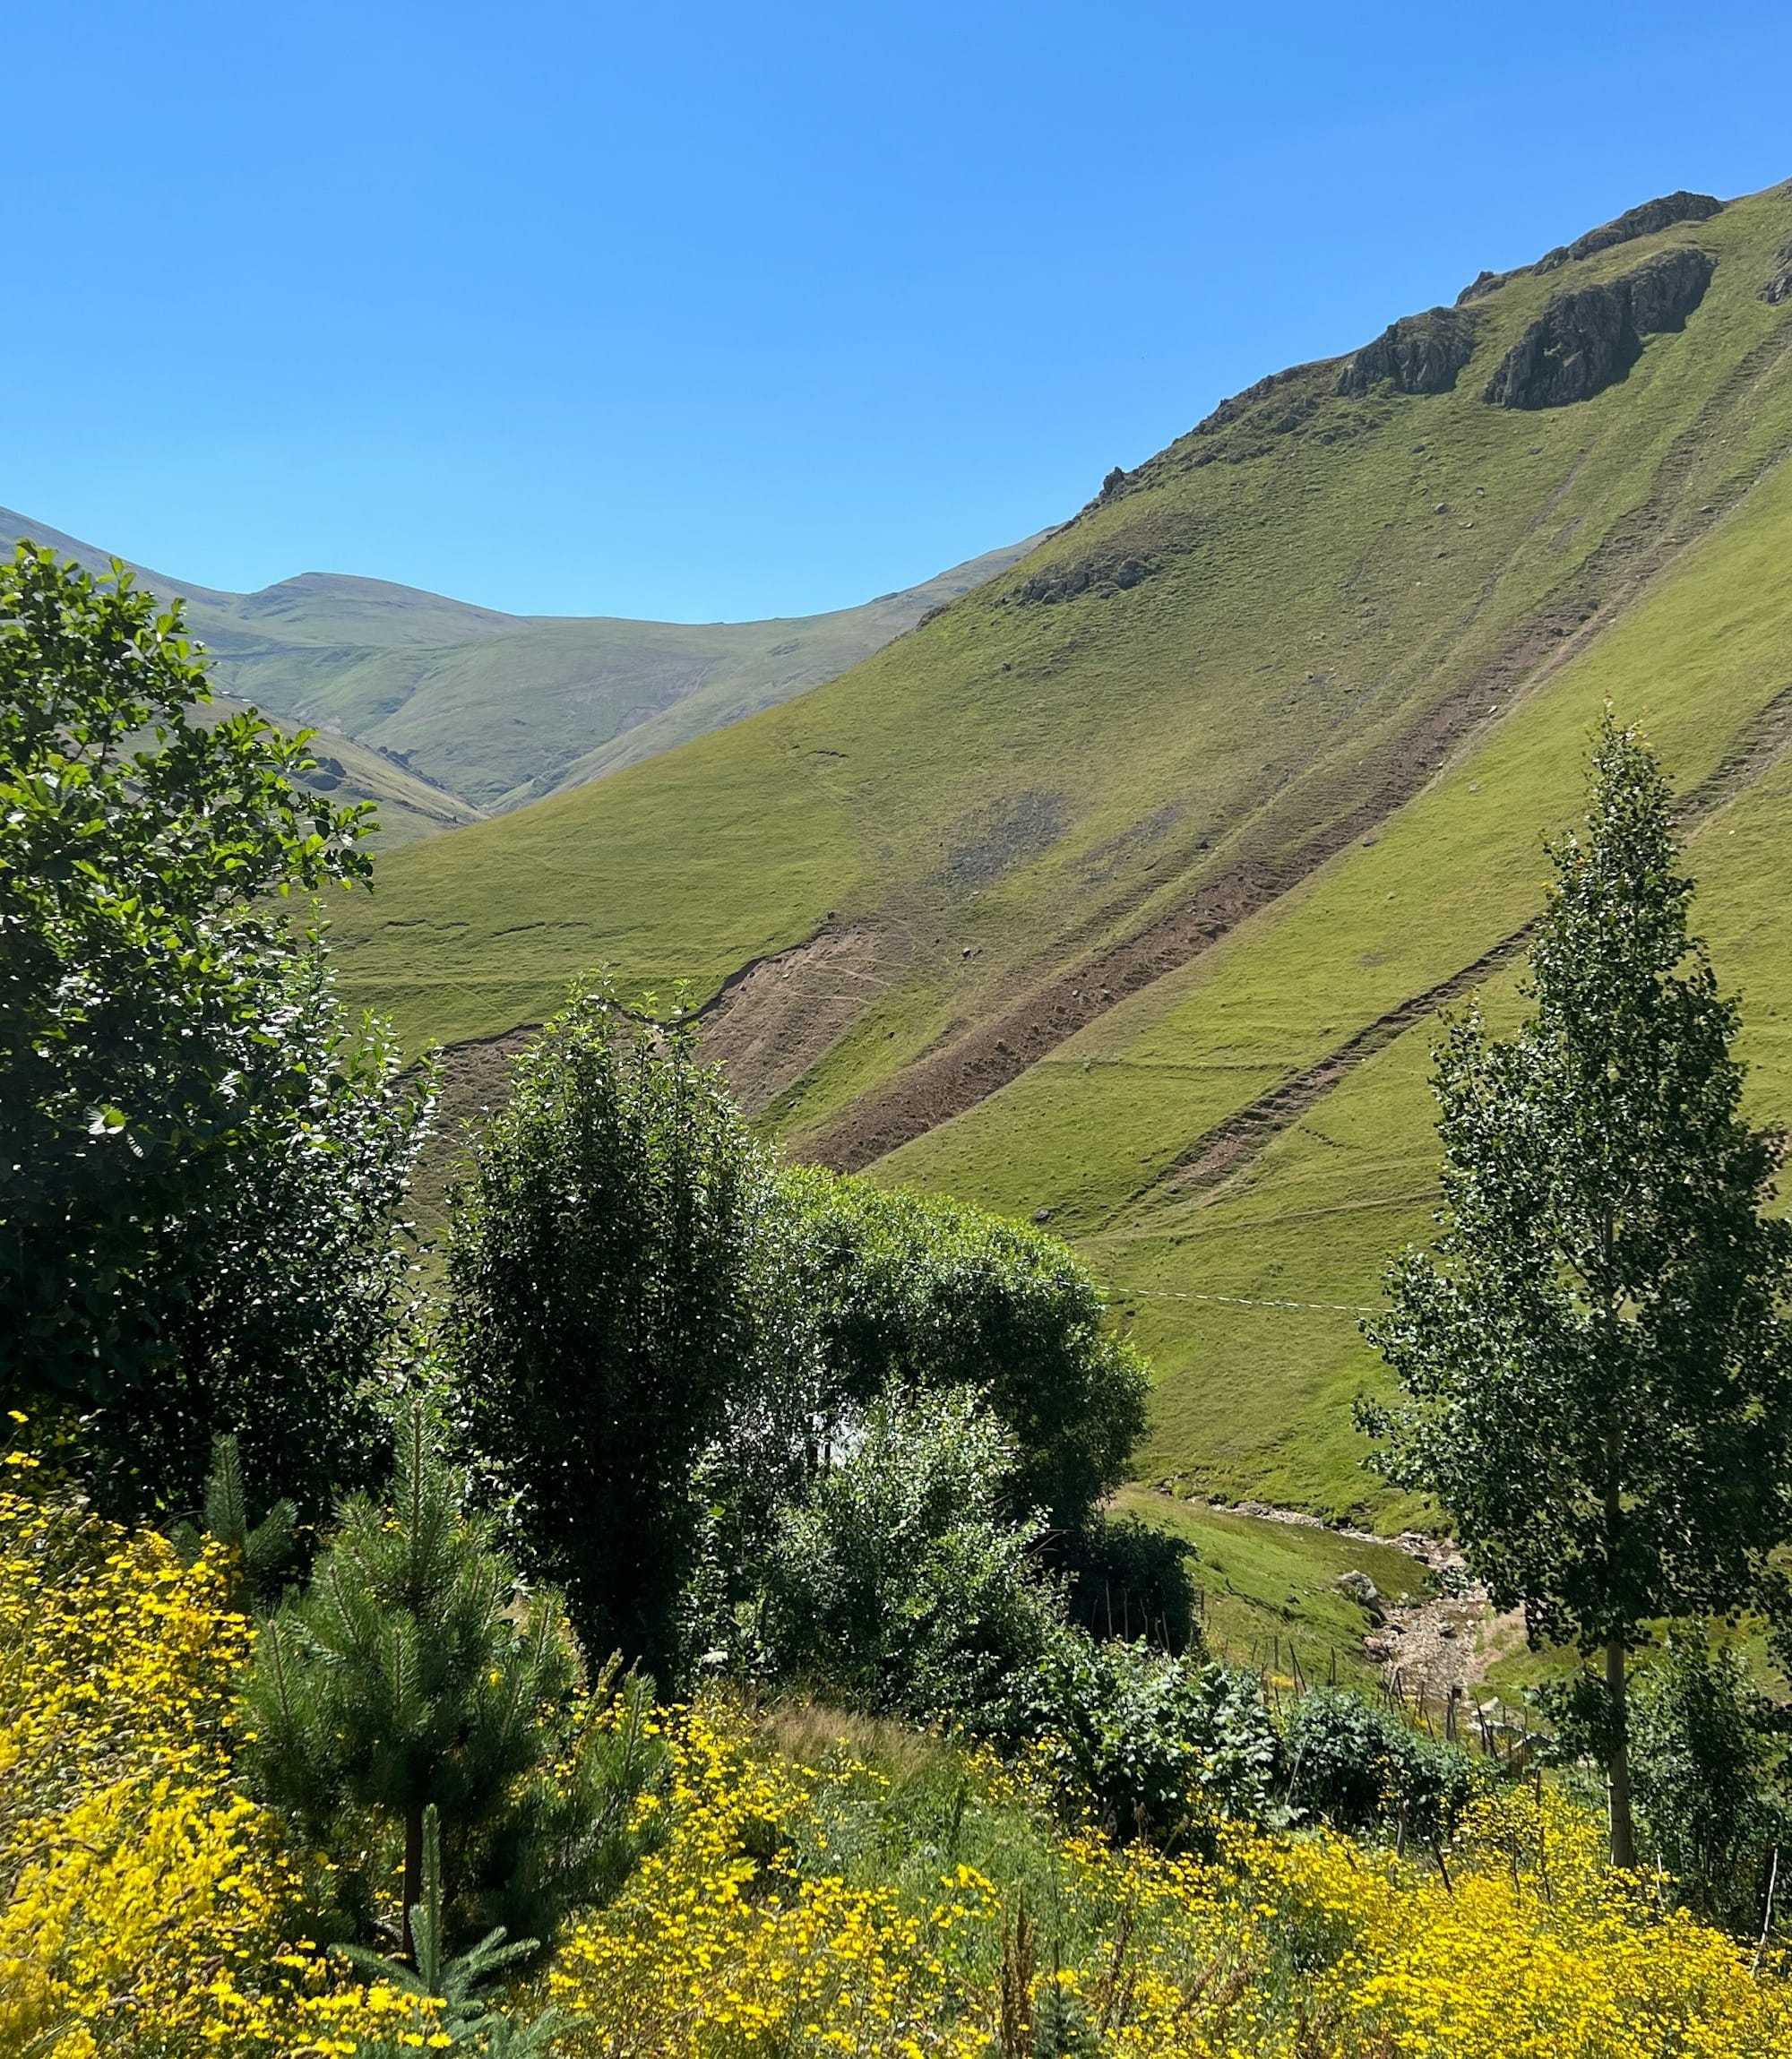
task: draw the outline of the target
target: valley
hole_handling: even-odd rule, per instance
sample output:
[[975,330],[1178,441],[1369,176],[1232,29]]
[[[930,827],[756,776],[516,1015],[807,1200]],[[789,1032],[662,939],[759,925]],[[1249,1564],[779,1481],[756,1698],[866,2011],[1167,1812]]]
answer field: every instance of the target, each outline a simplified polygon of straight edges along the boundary
[[[1792,191],[1638,213],[1618,238],[1478,287],[1459,314],[1399,323],[1372,350],[1267,379],[1100,495],[1027,557],[839,679],[646,764],[401,854],[339,918],[340,961],[355,997],[392,1011],[407,1038],[477,1048],[548,1013],[575,971],[601,963],[665,1004],[682,981],[750,1108],[794,1154],[1045,1220],[1087,1253],[1159,1376],[1143,1477],[1185,1491],[1267,1499],[1397,1525],[1405,1512],[1361,1473],[1347,1403],[1378,1371],[1356,1332],[1390,1248],[1428,1231],[1432,1155],[1426,1053],[1437,1008],[1483,987],[1490,1010],[1510,1009],[1516,949],[1545,871],[1538,838],[1572,817],[1589,728],[1603,700],[1643,720],[1689,801],[1700,912],[1723,978],[1745,991],[1757,1101],[1770,1113],[1792,1104],[1784,1037],[1786,921],[1773,881],[1785,829],[1782,690],[1792,676],[1792,613],[1782,573],[1792,536],[1792,326],[1769,291],[1792,234]],[[1487,397],[1505,360],[1548,330],[1565,285],[1618,306],[1684,252],[1710,283],[1598,392],[1564,406],[1501,406]]]

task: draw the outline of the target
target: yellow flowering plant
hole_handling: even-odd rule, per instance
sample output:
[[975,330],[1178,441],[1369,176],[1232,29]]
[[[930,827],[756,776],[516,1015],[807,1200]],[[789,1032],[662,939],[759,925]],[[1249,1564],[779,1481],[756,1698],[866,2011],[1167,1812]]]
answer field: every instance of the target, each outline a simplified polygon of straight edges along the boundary
[[[812,1711],[758,1711],[719,1697],[652,1718],[674,1777],[637,1796],[635,1831],[652,1851],[609,1906],[577,1913],[546,1967],[522,1975],[470,2037],[443,2003],[373,1969],[362,1978],[294,1936],[306,1859],[234,1784],[240,1687],[253,1630],[228,1605],[231,1569],[215,1545],[185,1566],[166,1543],[16,1495],[0,1494],[0,2059],[402,2059],[409,2052],[528,2050],[564,2059],[1029,2059],[1076,2053],[1143,2059],[1792,2059],[1792,1992],[1780,1962],[1667,1908],[1655,1882],[1607,1868],[1598,1819],[1546,1781],[1497,1787],[1474,1799],[1434,1856],[1415,1860],[1327,1831],[1288,1834],[1224,1822],[1201,1854],[1116,1846],[1092,1826],[1064,1828],[1047,1761],[1009,1767],[919,1734]],[[550,2042],[520,2029],[550,2008]]]

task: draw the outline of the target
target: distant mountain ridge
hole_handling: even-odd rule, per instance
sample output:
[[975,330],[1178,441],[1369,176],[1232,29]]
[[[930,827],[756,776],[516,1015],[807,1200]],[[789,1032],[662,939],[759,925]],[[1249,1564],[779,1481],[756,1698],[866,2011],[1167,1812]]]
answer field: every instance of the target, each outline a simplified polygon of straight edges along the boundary
[[[306,573],[249,594],[226,593],[136,566],[141,581],[159,593],[185,599],[191,632],[208,648],[219,693],[289,723],[316,727],[349,746],[337,753],[341,791],[377,801],[389,845],[402,843],[583,784],[825,682],[918,625],[929,612],[1009,566],[1039,539],[1031,538],[955,566],[920,585],[825,615],[739,624],[676,625],[607,617],[521,617],[401,585],[353,575]],[[0,539],[30,538],[102,571],[111,554],[17,512],[0,508]]]

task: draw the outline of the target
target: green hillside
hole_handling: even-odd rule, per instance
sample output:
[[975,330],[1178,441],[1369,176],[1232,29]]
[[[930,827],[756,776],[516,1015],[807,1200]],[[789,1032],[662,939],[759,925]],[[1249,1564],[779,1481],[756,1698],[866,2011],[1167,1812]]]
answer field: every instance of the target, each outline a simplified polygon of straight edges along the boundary
[[[367,797],[381,799],[387,847],[582,784],[806,691],[849,668],[1026,552],[1029,542],[993,551],[913,588],[828,615],[749,623],[694,625],[601,618],[521,618],[388,582],[310,573],[249,595],[222,593],[144,571],[144,584],[186,599],[190,632],[209,648],[220,693],[318,729],[388,762],[385,773],[360,760]],[[32,537],[101,570],[108,555],[19,513],[0,509],[0,538]],[[447,815],[419,806],[409,780],[447,797]]]
[[[1480,979],[1502,1005],[1502,954],[1538,899],[1539,832],[1572,813],[1588,728],[1603,694],[1640,713],[1695,801],[1693,848],[1720,971],[1746,990],[1762,1107],[1792,1109],[1783,900],[1791,600],[1792,298],[1762,297],[1792,246],[1792,189],[1486,283],[1460,310],[1399,326],[1374,351],[1266,380],[1103,495],[1026,560],[828,686],[587,788],[402,853],[340,930],[349,982],[418,1038],[480,1038],[540,1018],[575,969],[604,961],[642,988],[693,981],[711,1042],[769,1127],[801,1153],[1046,1217],[1091,1253],[1161,1374],[1147,1476],[1342,1510],[1366,1496],[1344,1403],[1374,1369],[1355,1333],[1388,1246],[1425,1230],[1433,1175],[1425,1056],[1431,1008]],[[1564,329],[1558,296],[1619,314],[1615,380],[1572,405],[1501,406],[1484,395],[1582,376],[1590,358]],[[1690,279],[1696,306],[1656,318],[1650,306]]]

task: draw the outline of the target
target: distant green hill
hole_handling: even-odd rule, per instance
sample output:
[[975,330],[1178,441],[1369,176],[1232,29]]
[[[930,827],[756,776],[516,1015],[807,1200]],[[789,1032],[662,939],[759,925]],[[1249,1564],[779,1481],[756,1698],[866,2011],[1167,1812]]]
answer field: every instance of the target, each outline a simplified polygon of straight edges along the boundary
[[[521,618],[384,582],[310,573],[249,595],[225,594],[145,571],[145,584],[185,598],[192,633],[207,645],[220,692],[279,717],[321,728],[388,762],[390,773],[358,760],[361,790],[380,801],[388,846],[579,785],[805,691],[846,669],[1025,552],[1028,543],[993,551],[911,589],[832,614],[763,622],[693,625],[598,618]],[[108,555],[22,515],[0,508],[0,538],[32,537],[101,570]],[[422,784],[445,797],[446,814],[417,805]],[[346,767],[353,754],[332,748]]]
[[1573,814],[1588,731],[1602,696],[1647,719],[1689,803],[1701,909],[1724,977],[1745,986],[1759,1106],[1792,1115],[1792,187],[1727,205],[1674,195],[1332,361],[1266,379],[1128,476],[1021,563],[827,686],[588,788],[401,853],[340,929],[347,979],[417,1038],[486,1039],[541,1017],[575,969],[604,961],[642,988],[691,979],[711,1040],[769,1128],[802,1153],[1048,1219],[1093,1257],[1159,1371],[1149,1477],[1342,1509],[1366,1498],[1345,1404],[1376,1371],[1355,1329],[1390,1245],[1425,1232],[1434,1175],[1425,1058],[1434,1007],[1479,983],[1509,1007],[1510,955],[1545,872],[1537,837]]

